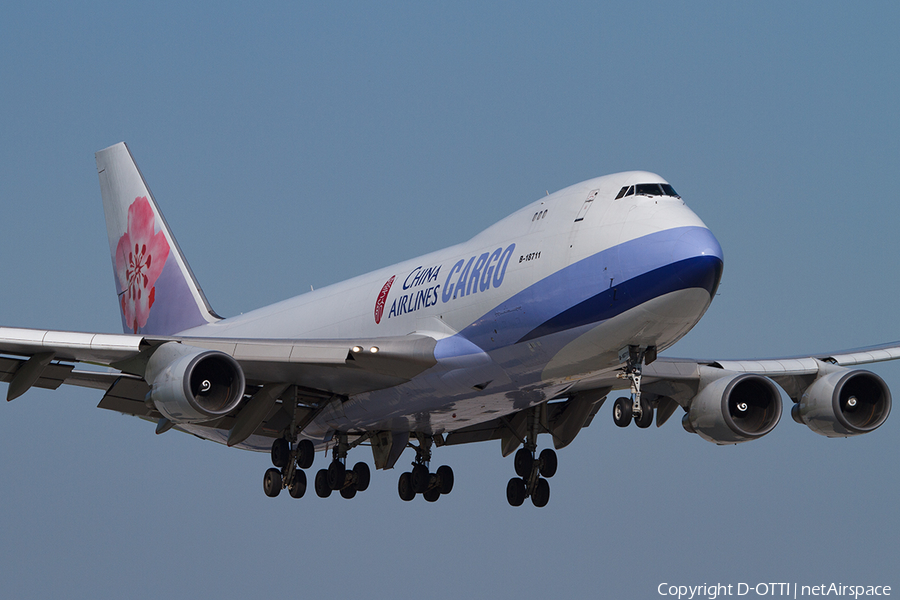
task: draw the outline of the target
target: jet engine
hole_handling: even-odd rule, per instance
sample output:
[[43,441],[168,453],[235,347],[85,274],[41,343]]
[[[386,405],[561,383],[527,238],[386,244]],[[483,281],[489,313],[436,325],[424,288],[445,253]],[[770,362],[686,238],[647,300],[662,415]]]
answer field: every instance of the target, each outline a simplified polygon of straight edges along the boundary
[[781,415],[781,392],[773,381],[763,376],[747,373],[722,376],[704,386],[690,402],[688,412],[681,421],[687,431],[697,434],[708,441],[720,444],[733,444],[759,438],[771,431],[779,422]]
[[799,402],[792,407],[791,415],[796,422],[807,425],[814,432],[827,437],[847,437],[870,432],[879,427],[888,417],[891,407],[891,395],[888,387],[881,377],[869,371],[843,369],[828,374],[818,379],[804,391]]
[[151,387],[149,399],[157,410],[167,419],[174,423],[197,423],[209,421],[226,415],[236,408],[244,395],[245,379],[241,367],[234,358],[222,352],[202,349],[174,342],[168,342],[156,350],[150,358],[145,374],[145,379]]

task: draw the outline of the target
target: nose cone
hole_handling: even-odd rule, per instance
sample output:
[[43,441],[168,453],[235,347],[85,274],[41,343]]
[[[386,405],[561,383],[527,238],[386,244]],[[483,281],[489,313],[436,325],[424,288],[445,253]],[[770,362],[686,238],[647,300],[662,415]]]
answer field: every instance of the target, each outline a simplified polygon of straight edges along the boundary
[[685,229],[675,242],[673,246],[673,263],[679,264],[678,275],[686,288],[696,287],[706,289],[712,298],[715,294],[721,279],[724,264],[722,248],[710,230],[704,227],[691,227]]

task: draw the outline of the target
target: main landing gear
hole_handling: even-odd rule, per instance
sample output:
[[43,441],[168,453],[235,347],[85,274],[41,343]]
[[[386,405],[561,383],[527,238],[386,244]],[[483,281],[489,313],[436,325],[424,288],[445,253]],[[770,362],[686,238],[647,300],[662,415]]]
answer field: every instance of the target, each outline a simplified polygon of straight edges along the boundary
[[632,398],[621,397],[616,400],[613,406],[613,418],[616,425],[623,428],[628,426],[633,419],[635,424],[640,428],[648,428],[653,422],[653,408],[650,402],[642,395],[641,388],[642,364],[646,358],[649,364],[651,356],[646,355],[652,351],[652,358],[655,358],[655,346],[641,351],[635,346],[628,347],[629,355],[624,371],[617,377],[630,380]]
[[547,505],[550,497],[550,486],[547,480],[555,475],[558,464],[556,452],[551,448],[544,449],[536,458],[537,444],[537,437],[543,416],[545,415],[546,405],[541,405],[529,411],[528,416],[527,433],[522,447],[516,453],[514,459],[514,466],[517,477],[510,479],[507,486],[507,499],[510,505],[516,507],[522,505],[526,499],[530,497],[534,506],[539,508]]
[[550,487],[547,479],[555,475],[557,468],[557,457],[555,451],[549,448],[542,450],[538,458],[535,458],[535,447],[523,447],[517,451],[514,460],[515,471],[520,476],[510,479],[507,486],[507,500],[511,506],[521,506],[526,498],[530,497],[535,507],[545,507],[549,501],[550,495]]
[[305,470],[311,468],[315,455],[315,446],[310,439],[298,439],[302,430],[318,413],[325,404],[314,410],[304,410],[298,398],[298,391],[295,385],[293,393],[293,416],[290,426],[283,431],[282,437],[275,439],[271,448],[271,459],[274,467],[267,470],[264,476],[263,485],[265,494],[270,497],[277,497],[285,487],[293,498],[300,498],[305,495],[307,487],[307,478]]
[[412,465],[412,470],[401,474],[398,483],[398,492],[401,499],[405,501],[412,501],[417,494],[421,494],[426,501],[431,502],[437,501],[441,495],[449,494],[453,489],[454,477],[452,469],[446,465],[439,467],[435,473],[431,473],[429,468],[432,440],[431,436],[417,433],[418,446],[412,446],[416,452],[416,457]]
[[[268,497],[278,496],[282,489],[287,489],[292,497],[300,498],[305,495],[308,483],[305,470],[312,466],[315,450],[313,443],[307,439],[301,440],[292,446],[285,438],[278,438],[273,444],[271,454],[274,467],[266,470],[263,483],[264,491]],[[352,445],[348,443],[346,434],[338,434],[338,443],[333,452],[333,460],[327,469],[322,469],[317,472],[314,481],[314,488],[317,495],[322,498],[328,498],[333,491],[338,491],[342,497],[349,499],[368,488],[370,480],[370,471],[368,465],[362,462],[358,463],[349,471],[346,467],[347,451],[362,441],[365,437],[356,440]]]
[[295,498],[301,498],[305,494],[307,486],[307,477],[303,469],[308,469],[312,464],[315,453],[314,445],[310,440],[304,439],[292,444],[286,438],[278,438],[272,443],[271,456],[274,467],[267,470],[264,476],[263,486],[265,494],[270,497],[275,497],[279,495],[282,489],[287,488],[291,496]]
[[338,442],[333,451],[333,459],[328,468],[319,470],[316,474],[314,484],[316,494],[321,498],[327,498],[336,490],[344,499],[352,499],[359,492],[363,492],[368,488],[370,481],[370,470],[367,464],[362,462],[356,463],[352,469],[347,469],[346,462],[348,451],[353,447],[361,442],[365,437],[359,439],[352,445],[347,442],[347,436],[344,432],[337,434]]

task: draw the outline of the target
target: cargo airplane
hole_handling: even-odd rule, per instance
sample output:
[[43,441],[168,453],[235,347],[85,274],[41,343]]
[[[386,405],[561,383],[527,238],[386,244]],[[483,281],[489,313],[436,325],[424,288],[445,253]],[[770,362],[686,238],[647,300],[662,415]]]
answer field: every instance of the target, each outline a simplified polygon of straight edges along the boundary
[[[497,440],[504,456],[515,454],[506,496],[511,505],[547,505],[559,450],[590,423],[613,390],[624,390],[610,410],[618,427],[662,425],[681,407],[683,428],[713,443],[732,444],[758,439],[774,429],[782,414],[781,389],[793,400],[792,419],[827,437],[849,437],[874,431],[888,418],[891,394],[882,378],[855,365],[900,358],[900,343],[834,354],[770,360],[686,360],[659,356],[698,323],[714,297],[724,267],[719,242],[667,181],[649,172],[625,172],[592,179],[538,199],[465,242],[234,317],[222,318],[212,310],[124,142],[95,154],[124,335],[0,327],[0,380],[7,382],[10,401],[34,386],[55,389],[65,383],[104,390],[99,407],[155,422],[157,434],[175,429],[237,448],[270,453],[273,465],[262,477],[265,494],[303,497],[315,454],[323,451],[329,464],[314,475],[314,493],[323,498],[335,492],[348,499],[369,487],[368,462],[348,463],[348,454],[361,444],[371,447],[375,469],[392,469],[407,448],[415,451],[410,467],[399,476],[398,493],[407,502],[419,495],[431,503],[452,490],[455,478],[450,466],[431,467],[433,455],[443,446]],[[540,434],[548,434],[553,446],[537,452]],[[78,362],[105,365],[106,370],[76,368]]]

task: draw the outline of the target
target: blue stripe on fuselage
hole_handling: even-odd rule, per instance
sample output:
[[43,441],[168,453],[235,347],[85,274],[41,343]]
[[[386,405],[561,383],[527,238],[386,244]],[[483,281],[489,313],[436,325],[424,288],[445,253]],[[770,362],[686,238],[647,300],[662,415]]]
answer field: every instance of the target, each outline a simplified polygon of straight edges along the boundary
[[706,290],[713,296],[721,278],[723,262],[718,256],[699,256],[667,265],[633,278],[600,293],[564,311],[533,329],[516,342],[522,342],[577,327],[607,320],[657,297],[680,290],[694,288],[701,288]]
[[587,324],[603,321],[661,295],[682,289],[702,288],[714,294],[722,272],[722,250],[712,233],[704,227],[679,227],[658,232],[612,247],[567,266],[519,292],[462,330],[460,335],[486,351]]

